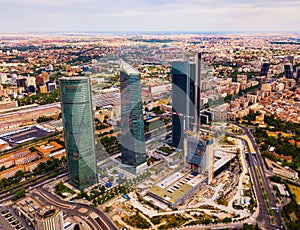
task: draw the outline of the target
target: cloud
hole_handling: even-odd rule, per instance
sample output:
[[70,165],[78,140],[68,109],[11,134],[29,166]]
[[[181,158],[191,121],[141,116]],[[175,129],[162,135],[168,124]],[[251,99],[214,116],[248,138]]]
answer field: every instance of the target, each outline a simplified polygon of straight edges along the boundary
[[297,22],[300,18],[299,12],[300,8],[300,0],[117,0],[5,0],[1,0],[0,5],[2,11],[0,15],[0,32],[48,31],[99,31],[130,30],[134,31],[139,30],[143,31],[152,30],[156,31],[161,30],[175,30],[206,31],[227,30],[231,31],[238,30],[264,30],[273,31],[287,30],[300,31],[300,26]]

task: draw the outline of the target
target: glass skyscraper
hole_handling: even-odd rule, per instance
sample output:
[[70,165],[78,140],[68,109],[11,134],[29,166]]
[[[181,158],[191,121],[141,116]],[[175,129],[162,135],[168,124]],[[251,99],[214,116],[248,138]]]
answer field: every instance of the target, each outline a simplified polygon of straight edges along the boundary
[[95,148],[94,127],[94,121],[92,107],[92,102],[90,80],[88,77],[64,77],[60,79],[61,100],[65,141],[66,147],[70,183],[79,189],[83,189],[97,183]]
[[[183,148],[183,134],[184,130],[194,130],[198,128],[196,124],[199,124],[200,104],[200,89],[201,57],[201,53],[197,54],[186,54],[186,61],[177,61],[172,63],[172,144],[174,147]],[[193,58],[192,63],[188,58]]]
[[146,157],[144,129],[144,124],[142,108],[141,90],[140,79],[140,73],[130,65],[123,61],[121,61],[120,72],[121,105],[121,134],[122,156],[122,167],[126,170],[134,174],[136,174],[142,171],[147,168]]

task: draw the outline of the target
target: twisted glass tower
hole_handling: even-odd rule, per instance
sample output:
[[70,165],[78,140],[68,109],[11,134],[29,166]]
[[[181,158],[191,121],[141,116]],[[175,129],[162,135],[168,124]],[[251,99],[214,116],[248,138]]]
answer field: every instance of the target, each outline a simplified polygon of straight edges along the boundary
[[120,74],[121,102],[121,134],[122,156],[122,164],[123,168],[132,173],[136,174],[142,171],[147,167],[146,158],[143,115],[142,108],[141,90],[140,79],[140,73],[130,65],[122,61],[121,60]]
[[94,126],[94,121],[92,107],[92,102],[90,80],[88,77],[64,77],[60,79],[61,100],[65,141],[66,147],[70,183],[81,190],[94,184],[97,182],[95,149]]

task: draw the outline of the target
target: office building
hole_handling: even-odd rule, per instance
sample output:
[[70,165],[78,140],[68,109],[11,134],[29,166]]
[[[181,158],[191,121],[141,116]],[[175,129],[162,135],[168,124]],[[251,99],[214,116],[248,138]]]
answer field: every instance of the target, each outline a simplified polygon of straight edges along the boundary
[[200,173],[205,174],[208,176],[208,183],[211,183],[213,179],[213,161],[214,155],[213,151],[214,145],[214,139],[211,135],[205,136],[207,135],[197,136],[199,135],[193,136],[191,136],[187,135],[185,139],[185,146],[184,150],[185,156],[185,162],[189,165],[192,172]]
[[202,110],[200,113],[200,123],[203,124],[207,125],[214,120],[214,113],[213,113],[210,111],[206,110]]
[[297,67],[296,70],[296,83],[300,83],[300,67]]
[[174,147],[183,148],[183,142],[184,130],[194,130],[198,128],[199,120],[199,112],[201,108],[200,101],[200,85],[201,63],[201,55],[200,53],[196,55],[194,54],[185,54],[185,60],[180,62],[173,62],[172,65],[172,144]]
[[55,91],[57,86],[56,83],[48,83],[48,91],[50,92]]
[[87,77],[64,77],[60,79],[61,101],[63,118],[64,134],[68,163],[68,167],[70,183],[79,189],[83,189],[97,183],[95,149],[94,126],[94,121],[92,107],[92,103],[90,79]]
[[27,86],[27,81],[26,77],[22,76],[18,76],[20,77],[17,77],[16,81],[18,89],[19,88],[21,87],[25,89]]
[[64,230],[64,224],[63,215],[62,211],[51,205],[47,206],[45,206],[40,209],[35,215],[36,227],[37,230]]
[[284,70],[285,76],[287,79],[293,79],[293,68],[291,64],[285,64],[284,66]]
[[5,84],[7,80],[7,75],[6,74],[0,73],[0,84]]
[[50,63],[48,67],[49,71],[53,71],[54,69],[53,65],[51,64]]
[[48,93],[47,85],[43,85],[39,86],[39,89],[40,93]]
[[147,168],[146,157],[145,143],[143,114],[142,109],[141,88],[140,81],[140,73],[130,65],[123,61],[121,61],[120,71],[121,107],[121,134],[122,156],[122,167],[126,170],[134,174],[137,174]]
[[32,86],[35,88],[36,86],[36,78],[32,76],[30,77],[31,76],[27,77],[27,82],[26,83],[27,87]]
[[27,87],[27,92],[30,93],[35,93],[36,92],[36,88],[35,87],[31,85],[32,86]]
[[47,72],[43,72],[42,74],[36,77],[36,84],[39,85],[45,85],[48,81],[49,83],[49,76]]
[[267,78],[269,70],[270,66],[270,63],[263,63],[260,74],[260,76],[266,76]]
[[295,57],[293,56],[287,56],[286,58],[292,65],[293,66],[295,61]]

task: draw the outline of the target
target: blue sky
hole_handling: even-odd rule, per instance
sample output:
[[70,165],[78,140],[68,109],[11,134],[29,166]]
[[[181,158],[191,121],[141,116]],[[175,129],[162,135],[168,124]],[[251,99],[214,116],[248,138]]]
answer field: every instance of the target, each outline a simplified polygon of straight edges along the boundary
[[0,0],[0,32],[41,32],[64,31],[177,31],[293,31],[300,32],[300,0]]

